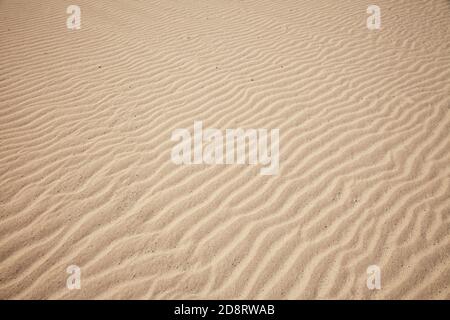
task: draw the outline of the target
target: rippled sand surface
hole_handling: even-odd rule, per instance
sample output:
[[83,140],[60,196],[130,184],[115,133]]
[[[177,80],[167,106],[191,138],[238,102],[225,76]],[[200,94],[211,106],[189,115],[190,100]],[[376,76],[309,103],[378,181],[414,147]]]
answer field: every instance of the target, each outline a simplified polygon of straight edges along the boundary
[[[450,299],[450,1],[376,0],[382,14],[382,30],[369,30],[366,25],[368,0],[259,0],[75,1],[81,9],[81,30],[66,29],[68,0],[0,0],[0,299],[118,299],[218,298],[274,299]],[[280,128],[280,167],[277,176],[260,176],[258,165],[175,165],[170,157],[174,144],[170,135],[176,128],[191,128],[196,120],[211,128]],[[373,264],[381,269],[381,290],[368,290],[366,269]],[[81,290],[67,290],[68,265],[81,267]]]

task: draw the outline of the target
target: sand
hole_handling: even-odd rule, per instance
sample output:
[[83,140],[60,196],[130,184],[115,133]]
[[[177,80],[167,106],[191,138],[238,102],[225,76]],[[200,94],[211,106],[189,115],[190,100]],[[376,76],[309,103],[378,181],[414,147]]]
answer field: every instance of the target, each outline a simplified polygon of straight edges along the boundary
[[[376,0],[382,14],[382,30],[369,30],[366,25],[368,0],[267,0],[53,1],[0,0],[0,298],[5,299],[367,299],[450,299],[450,1]],[[203,121],[203,126],[224,130],[228,128],[278,128],[280,133],[280,163],[277,175],[261,175],[259,165],[175,165],[171,160],[171,133],[178,128],[192,129],[194,121]],[[81,30],[69,30],[66,26],[68,5],[81,7]],[[66,286],[68,265],[81,267],[81,289],[69,290]],[[381,289],[369,290],[366,269],[373,264],[381,270]]]

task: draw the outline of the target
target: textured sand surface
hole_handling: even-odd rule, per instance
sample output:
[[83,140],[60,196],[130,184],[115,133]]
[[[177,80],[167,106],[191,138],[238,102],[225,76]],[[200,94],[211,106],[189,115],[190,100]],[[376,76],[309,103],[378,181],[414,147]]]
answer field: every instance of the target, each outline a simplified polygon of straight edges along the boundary
[[[0,0],[0,299],[188,298],[373,299],[450,299],[450,0],[378,0],[373,2],[358,0],[190,0],[46,1]],[[257,165],[174,165],[170,159],[172,130],[191,127],[196,119],[213,128],[280,128],[280,169],[277,176],[261,176]],[[82,268],[82,290],[66,289],[66,267],[73,264]],[[368,5],[377,4],[382,9],[382,29],[371,31],[366,26]],[[66,29],[66,7],[72,3],[81,7],[81,30]],[[382,290],[368,290],[366,270],[369,265],[379,265],[382,273]]]

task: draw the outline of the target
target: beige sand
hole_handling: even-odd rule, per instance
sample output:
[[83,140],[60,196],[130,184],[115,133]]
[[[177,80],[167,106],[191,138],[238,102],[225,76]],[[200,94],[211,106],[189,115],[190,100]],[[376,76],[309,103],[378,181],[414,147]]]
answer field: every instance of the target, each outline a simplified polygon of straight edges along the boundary
[[[450,299],[450,1],[376,0],[382,11],[382,30],[367,30],[367,8],[373,1],[353,0],[259,0],[61,1],[0,0],[0,299],[188,298],[375,299]],[[191,127],[196,119],[213,128],[280,128],[280,172],[274,176],[260,176],[258,166],[218,165],[177,166],[170,161],[172,130]],[[66,29],[66,7],[72,3],[81,6],[81,30]],[[82,268],[81,290],[66,289],[67,267],[73,264]],[[366,268],[377,264],[381,270],[382,290],[368,290]]]

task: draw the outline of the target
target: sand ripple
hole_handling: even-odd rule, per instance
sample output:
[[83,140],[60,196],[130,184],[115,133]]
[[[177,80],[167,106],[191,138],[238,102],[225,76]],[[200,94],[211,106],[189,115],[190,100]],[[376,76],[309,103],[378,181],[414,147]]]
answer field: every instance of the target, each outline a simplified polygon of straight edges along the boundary
[[[365,27],[367,1],[184,0],[180,1],[76,1],[82,11],[82,30],[70,31],[65,27],[67,1],[3,0],[0,7],[0,298],[63,299],[96,298],[249,298],[450,299],[450,5],[448,1],[376,1],[382,9],[382,31],[370,31]],[[256,166],[175,166],[170,160],[172,129],[191,128],[196,119],[213,128],[280,128],[280,170],[277,176],[261,176]],[[74,263],[82,268],[82,290],[66,290],[66,267]],[[382,290],[371,291],[366,288],[366,268],[374,263],[382,269]]]

